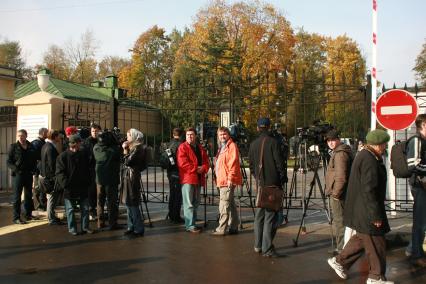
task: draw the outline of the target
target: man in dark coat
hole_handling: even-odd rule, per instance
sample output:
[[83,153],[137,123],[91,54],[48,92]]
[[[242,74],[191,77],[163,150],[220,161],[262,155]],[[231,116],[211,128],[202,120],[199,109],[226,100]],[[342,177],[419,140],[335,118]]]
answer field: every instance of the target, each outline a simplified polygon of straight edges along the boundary
[[[260,134],[258,138],[251,143],[249,151],[249,160],[250,170],[256,179],[259,186],[266,186],[273,185],[280,186],[287,181],[287,174],[284,170],[280,148],[276,140],[271,135],[270,130],[270,122],[269,118],[260,118],[257,124],[257,128]],[[255,242],[254,248],[255,252],[260,253],[267,257],[276,257],[278,256],[275,251],[272,243],[274,236],[278,213],[272,210],[263,208],[257,208],[256,211],[254,224]],[[262,143],[264,143],[263,158],[263,169],[260,180],[259,178],[260,173],[259,170],[260,155],[262,147]]]
[[117,228],[118,211],[118,190],[120,167],[120,151],[117,145],[113,143],[112,132],[104,132],[98,136],[98,143],[93,148],[93,153],[96,163],[95,171],[96,173],[97,195],[97,217],[98,219],[97,224],[98,228],[103,228],[105,225],[105,220],[104,211],[105,199],[107,200],[108,216],[108,221],[109,229],[112,230]]
[[95,170],[96,162],[93,153],[93,149],[96,144],[98,140],[97,137],[101,129],[100,125],[96,124],[92,124],[90,130],[90,135],[83,143],[82,147],[89,159],[89,164],[90,184],[88,189],[89,207],[89,216],[90,220],[95,220],[97,212],[97,193],[96,178],[96,174]]
[[41,163],[41,150],[44,144],[47,137],[48,129],[46,128],[40,128],[38,133],[38,137],[31,142],[32,146],[34,150],[37,163],[36,167],[34,171],[33,180],[34,185],[33,188],[33,195],[34,209],[46,210],[46,204],[47,200],[46,198],[46,194],[40,190],[39,185],[39,179]]
[[81,139],[77,133],[69,137],[69,145],[68,149],[60,154],[57,159],[56,166],[56,176],[58,184],[64,191],[64,199],[69,232],[74,236],[78,235],[74,212],[74,205],[78,202],[81,212],[81,225],[82,233],[94,233],[89,228],[89,211],[88,194],[89,178],[88,174],[89,168],[89,163],[88,158],[83,151],[80,150]]
[[352,151],[351,147],[341,142],[337,130],[330,130],[326,135],[327,146],[332,150],[332,153],[327,168],[325,185],[326,194],[330,199],[330,204],[333,216],[333,220],[332,225],[337,247],[336,248],[337,252],[339,252],[343,249],[344,243],[344,236],[345,228],[343,224],[344,206],[346,191],[348,183],[352,160]]
[[32,174],[36,164],[35,154],[31,144],[27,139],[27,130],[22,129],[17,132],[18,141],[11,145],[8,154],[7,164],[11,171],[13,188],[14,192],[13,199],[13,223],[18,224],[25,224],[26,222],[20,219],[21,209],[21,196],[23,190],[24,192],[24,201],[25,217],[27,221],[32,219],[33,202],[32,201],[32,190],[33,176]]
[[56,178],[55,174],[56,172],[56,161],[58,154],[57,146],[60,142],[60,135],[58,131],[52,129],[48,131],[46,141],[41,150],[40,177],[39,179],[41,191],[47,194],[47,213],[49,225],[62,225],[59,218],[55,216],[55,209],[57,202],[60,197],[61,191],[55,188]]
[[169,200],[169,211],[168,216],[171,222],[176,223],[184,223],[184,221],[180,215],[182,200],[181,186],[179,182],[179,173],[177,165],[177,150],[182,141],[183,130],[180,128],[174,128],[173,131],[173,139],[169,142],[167,150],[168,160],[173,159],[174,164],[169,163],[167,170],[167,175],[169,182],[170,193]]
[[384,235],[391,230],[390,229],[386,214],[384,202],[385,201],[387,176],[386,169],[383,163],[382,156],[385,150],[390,137],[384,130],[377,129],[368,133],[366,137],[367,144],[365,148],[358,153],[355,158],[352,165],[347,192],[344,214],[344,224],[350,228],[356,230],[356,234],[352,236],[339,255],[328,260],[329,265],[333,268],[340,278],[347,279],[347,271],[356,260],[365,252],[370,268],[368,278],[366,283],[394,283],[385,279],[386,263],[386,244]]

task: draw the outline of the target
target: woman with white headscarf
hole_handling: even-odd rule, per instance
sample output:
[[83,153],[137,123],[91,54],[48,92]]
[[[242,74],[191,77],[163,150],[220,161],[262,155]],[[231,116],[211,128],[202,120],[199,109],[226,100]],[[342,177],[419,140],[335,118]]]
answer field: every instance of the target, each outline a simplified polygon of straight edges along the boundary
[[140,208],[141,196],[140,189],[141,191],[141,172],[144,168],[146,161],[145,152],[143,148],[143,134],[139,130],[132,128],[127,133],[127,140],[122,145],[124,155],[124,161],[121,175],[120,194],[122,203],[126,205],[127,211],[127,229],[124,234],[126,238],[133,238],[143,236],[144,232],[144,224]]

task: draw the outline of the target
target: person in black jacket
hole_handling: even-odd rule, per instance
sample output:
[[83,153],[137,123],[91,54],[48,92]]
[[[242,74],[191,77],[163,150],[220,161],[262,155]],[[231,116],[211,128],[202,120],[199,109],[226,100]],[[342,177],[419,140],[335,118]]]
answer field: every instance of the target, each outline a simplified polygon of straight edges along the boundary
[[181,128],[174,128],[173,131],[173,138],[169,143],[167,148],[170,152],[170,155],[168,155],[168,159],[172,158],[175,164],[169,164],[167,171],[167,175],[169,182],[170,193],[169,199],[169,203],[168,207],[169,211],[168,216],[171,222],[176,224],[185,223],[183,219],[180,215],[182,203],[182,197],[181,186],[179,182],[179,172],[177,166],[177,161],[176,156],[177,150],[179,146],[183,141],[182,139],[183,131]]
[[55,216],[55,210],[56,204],[60,196],[61,191],[55,188],[56,179],[55,175],[56,169],[56,160],[59,154],[58,153],[57,146],[60,142],[60,135],[58,131],[52,129],[48,131],[46,141],[41,150],[40,176],[39,181],[41,190],[47,194],[47,214],[49,225],[62,225],[62,224],[59,218]]
[[127,140],[122,145],[124,155],[123,169],[122,167],[121,175],[120,190],[121,202],[126,205],[127,211],[127,229],[124,234],[126,238],[133,238],[145,235],[144,234],[144,222],[140,208],[141,200],[141,172],[144,168],[144,164],[146,161],[145,153],[143,149],[143,135],[139,130],[132,128],[127,133]]
[[46,198],[46,194],[40,190],[39,185],[39,180],[41,157],[41,150],[44,144],[45,144],[45,140],[47,136],[48,130],[47,128],[40,128],[38,134],[38,138],[34,139],[31,143],[34,150],[37,162],[36,169],[35,167],[33,178],[34,185],[33,188],[33,195],[34,209],[46,210],[46,204],[47,200]]
[[31,144],[27,139],[27,130],[22,129],[17,132],[17,142],[11,145],[8,154],[7,164],[12,173],[12,181],[14,193],[13,198],[13,223],[18,224],[25,224],[26,222],[20,219],[21,211],[21,196],[23,190],[24,192],[24,201],[25,217],[27,221],[33,219],[32,214],[33,207],[32,196],[33,171],[35,167],[36,163],[35,153]]
[[96,161],[96,165],[95,169],[96,173],[97,195],[97,216],[98,220],[97,223],[98,229],[103,228],[105,225],[104,209],[105,199],[107,199],[108,217],[108,229],[111,230],[118,228],[117,224],[118,214],[118,189],[120,169],[120,160],[121,156],[118,144],[114,144],[114,138],[112,132],[103,132],[98,137],[98,142],[93,149],[93,154]]
[[[257,124],[257,128],[260,133],[259,137],[251,143],[249,151],[249,162],[250,170],[258,182],[259,186],[275,185],[280,186],[287,181],[287,173],[284,171],[281,152],[277,140],[272,137],[270,131],[270,122],[269,118],[260,118]],[[255,241],[254,248],[255,252],[260,253],[267,257],[276,257],[278,256],[274,249],[272,242],[274,237],[278,213],[272,210],[261,208],[257,208],[256,211],[254,225]],[[260,180],[259,177],[259,167],[260,155],[263,141],[264,142],[263,159],[263,169]]]
[[89,158],[89,162],[90,184],[88,189],[89,207],[89,216],[90,220],[95,220],[97,213],[97,193],[96,178],[96,174],[95,170],[96,162],[93,153],[93,149],[96,144],[98,140],[98,135],[101,130],[101,126],[93,123],[90,128],[90,135],[84,142],[82,146],[83,150],[85,151]]
[[386,214],[384,200],[385,202],[387,177],[386,169],[383,163],[382,156],[385,150],[390,137],[384,130],[377,129],[368,133],[366,137],[367,144],[364,149],[357,154],[353,162],[349,179],[345,204],[344,215],[344,225],[352,229],[356,230],[356,234],[352,236],[339,255],[328,260],[329,265],[333,268],[340,278],[347,279],[347,271],[358,258],[365,252],[369,265],[369,275],[366,283],[394,283],[385,279],[386,263],[386,244],[384,235],[391,230],[390,229]]
[[77,133],[69,137],[69,145],[68,149],[59,155],[56,162],[56,176],[58,184],[64,191],[64,200],[67,217],[68,229],[71,234],[75,236],[78,235],[74,212],[74,205],[78,202],[81,212],[81,225],[82,233],[94,233],[89,228],[89,218],[88,187],[90,182],[88,173],[89,169],[89,163],[88,158],[83,151],[80,150],[81,139]]

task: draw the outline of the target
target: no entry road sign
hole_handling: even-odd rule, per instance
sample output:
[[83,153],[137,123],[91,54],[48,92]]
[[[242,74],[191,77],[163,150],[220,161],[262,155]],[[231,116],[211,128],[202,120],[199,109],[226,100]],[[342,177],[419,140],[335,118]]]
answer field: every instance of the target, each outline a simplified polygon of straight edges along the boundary
[[387,91],[380,96],[377,101],[376,106],[376,113],[377,119],[381,125],[387,129],[392,130],[400,130],[405,129],[411,125],[415,120],[418,113],[418,107],[417,103],[415,99],[408,91],[395,89]]

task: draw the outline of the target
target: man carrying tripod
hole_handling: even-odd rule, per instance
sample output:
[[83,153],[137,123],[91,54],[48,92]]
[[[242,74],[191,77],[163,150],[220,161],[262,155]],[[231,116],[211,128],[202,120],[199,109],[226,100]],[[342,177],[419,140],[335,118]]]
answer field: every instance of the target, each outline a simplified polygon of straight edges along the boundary
[[327,167],[325,187],[326,189],[326,195],[330,197],[330,204],[333,215],[333,231],[336,238],[336,245],[337,243],[336,251],[339,252],[343,249],[344,243],[344,232],[345,228],[343,224],[343,220],[344,202],[346,194],[346,190],[349,178],[351,164],[352,162],[352,152],[350,147],[340,141],[339,133],[335,130],[330,130],[326,135],[327,146],[333,151]]

